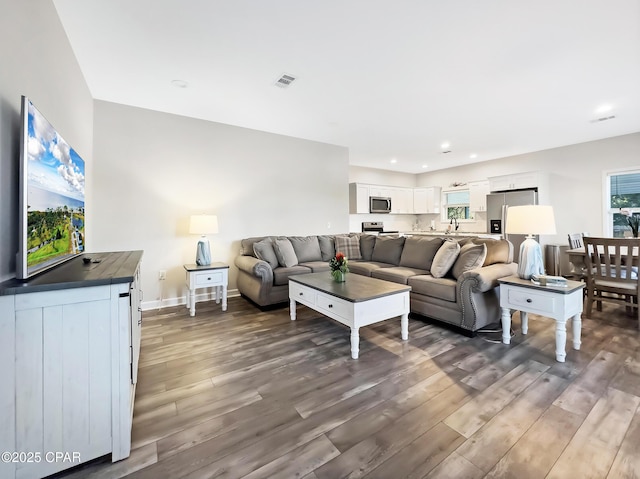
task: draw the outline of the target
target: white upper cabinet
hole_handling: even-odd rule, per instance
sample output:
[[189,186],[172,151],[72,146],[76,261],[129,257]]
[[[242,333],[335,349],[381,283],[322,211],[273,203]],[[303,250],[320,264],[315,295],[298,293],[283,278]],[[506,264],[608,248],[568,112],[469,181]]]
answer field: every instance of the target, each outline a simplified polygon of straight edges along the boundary
[[349,214],[369,214],[369,185],[354,183],[349,183]]
[[470,211],[482,212],[486,211],[486,196],[490,191],[489,180],[483,180],[470,182],[468,184],[470,199]]
[[515,174],[498,176],[489,178],[489,184],[491,192],[534,188],[540,186],[541,178],[541,172],[534,171],[534,172],[517,173]]
[[413,188],[393,187],[395,188],[391,188],[391,213],[398,214],[414,214]]
[[440,209],[441,187],[421,187],[413,189],[413,210],[414,214],[440,214]]

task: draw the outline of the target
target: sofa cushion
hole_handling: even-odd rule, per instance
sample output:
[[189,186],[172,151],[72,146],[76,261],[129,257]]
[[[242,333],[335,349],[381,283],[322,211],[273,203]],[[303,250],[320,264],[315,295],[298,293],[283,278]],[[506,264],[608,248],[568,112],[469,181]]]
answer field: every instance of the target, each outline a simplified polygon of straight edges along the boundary
[[309,236],[305,237],[288,237],[292,245],[296,255],[298,263],[314,261],[322,261],[322,256],[320,246],[317,236]]
[[408,278],[408,285],[412,287],[411,294],[419,294],[452,302],[456,302],[456,289],[457,281],[451,278],[435,278],[430,275],[419,275]]
[[460,250],[460,246],[458,242],[453,240],[445,240],[443,243],[435,254],[430,270],[433,277],[438,278],[444,277],[451,268],[455,262]]
[[376,235],[366,234],[362,234],[360,237],[360,247],[362,258],[362,260],[367,261],[371,261],[375,244],[376,239]]
[[255,251],[254,253],[253,245],[257,242],[267,239],[270,237],[260,236],[262,237],[255,237],[245,238],[241,240],[241,250],[240,254],[244,256],[255,256]]
[[321,260],[327,262],[336,255],[335,245],[335,240],[333,236],[325,235],[318,236],[318,240],[321,252]]
[[342,252],[348,260],[357,260],[362,258],[360,248],[360,242],[358,236],[335,236],[335,246],[336,252]]
[[273,242],[269,237],[261,241],[253,243],[253,249],[255,257],[268,263],[272,269],[278,268],[279,262],[273,246]]
[[274,270],[274,285],[278,286],[281,285],[287,285],[289,276],[303,274],[311,273],[311,269],[307,267],[298,265],[291,267],[279,267]]
[[411,268],[416,268],[429,271],[431,267],[434,256],[442,244],[444,239],[437,237],[427,237],[413,236],[406,238],[399,265]]
[[303,266],[311,269],[312,272],[319,272],[330,271],[330,267],[328,262],[320,261],[311,261],[313,262],[309,262],[299,263],[299,266]]
[[513,261],[513,244],[506,240],[500,240],[489,238],[474,238],[473,241],[476,244],[485,244],[487,248],[487,254],[483,264],[483,266],[499,263],[509,263]]
[[278,261],[281,266],[289,268],[297,265],[298,261],[295,252],[291,243],[289,239],[285,238],[277,238],[274,242],[274,250],[278,259]]
[[372,261],[391,264],[396,266],[399,265],[402,252],[406,237],[377,236],[372,256]]
[[403,284],[407,284],[409,278],[418,275],[430,274],[428,270],[398,266],[396,267],[374,269],[371,273],[371,277],[392,282]]
[[480,267],[481,267],[486,257],[487,251],[486,245],[484,244],[468,243],[461,247],[459,254],[451,270],[453,277],[457,279],[466,271]]
[[352,262],[350,261],[348,265],[351,272],[362,275],[367,276],[371,276],[372,271],[382,268],[387,268],[395,266],[387,263],[356,261]]

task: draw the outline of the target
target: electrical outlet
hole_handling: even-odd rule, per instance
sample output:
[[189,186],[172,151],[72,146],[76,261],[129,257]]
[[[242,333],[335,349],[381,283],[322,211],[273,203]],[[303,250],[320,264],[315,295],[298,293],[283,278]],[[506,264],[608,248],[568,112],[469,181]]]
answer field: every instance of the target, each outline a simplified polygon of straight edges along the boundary
[[161,280],[165,280],[166,278],[166,270],[160,270],[158,274],[158,279]]

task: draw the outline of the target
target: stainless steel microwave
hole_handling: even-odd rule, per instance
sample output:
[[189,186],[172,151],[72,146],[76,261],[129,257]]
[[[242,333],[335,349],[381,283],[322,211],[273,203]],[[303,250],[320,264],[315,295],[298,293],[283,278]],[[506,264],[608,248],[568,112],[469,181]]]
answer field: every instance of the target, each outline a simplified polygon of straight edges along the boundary
[[371,196],[369,199],[370,208],[370,213],[391,213],[391,197],[375,197]]

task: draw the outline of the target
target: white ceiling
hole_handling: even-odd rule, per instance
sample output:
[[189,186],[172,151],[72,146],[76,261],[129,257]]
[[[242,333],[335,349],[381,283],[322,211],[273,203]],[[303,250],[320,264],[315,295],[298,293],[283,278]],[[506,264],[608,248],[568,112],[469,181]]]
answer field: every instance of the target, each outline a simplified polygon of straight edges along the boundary
[[[98,99],[350,147],[350,164],[413,173],[417,173],[640,131],[640,0],[394,0],[89,0],[53,0],[93,96]],[[273,84],[285,72],[298,78],[287,90]],[[608,104],[613,110],[597,115],[596,108]],[[173,79],[189,82],[185,89],[172,85]],[[451,153],[442,154],[441,143],[449,141]],[[594,118],[613,115],[615,119],[593,123]]]

